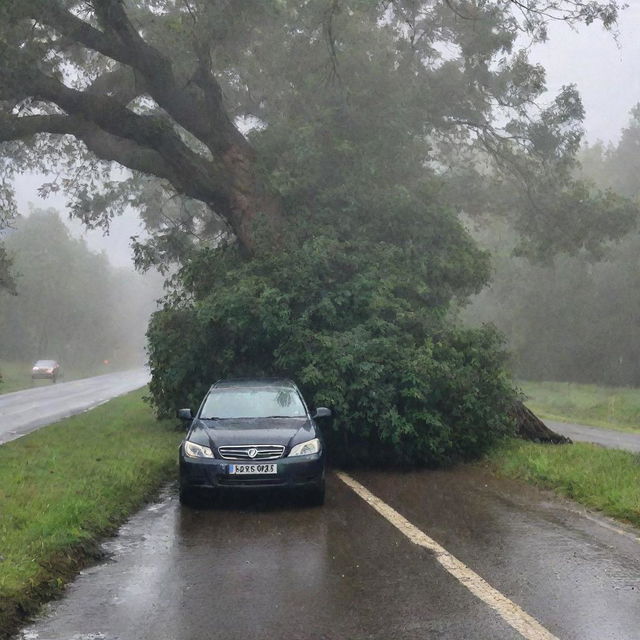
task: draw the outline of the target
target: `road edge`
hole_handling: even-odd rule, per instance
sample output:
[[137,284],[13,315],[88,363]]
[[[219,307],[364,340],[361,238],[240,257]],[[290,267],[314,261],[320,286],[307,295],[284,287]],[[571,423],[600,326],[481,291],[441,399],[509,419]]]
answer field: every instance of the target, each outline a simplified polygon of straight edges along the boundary
[[[125,522],[147,504],[157,499],[161,492],[175,480],[176,465],[173,446],[167,453],[166,461],[158,461],[157,472],[149,477],[125,508],[120,504],[113,506],[106,525],[96,529],[86,528],[84,540],[70,543],[60,548],[55,552],[34,560],[42,569],[38,580],[28,582],[9,596],[0,595],[0,640],[9,640],[40,611],[43,605],[62,596],[67,584],[75,578],[81,570],[104,559],[105,554],[101,546],[103,542],[114,535]],[[54,424],[58,430],[64,431],[66,426],[90,416],[95,411],[109,412],[109,404],[123,401],[127,395],[140,394],[139,390],[104,403],[97,407]],[[28,439],[32,441],[44,437],[44,432],[36,431],[26,436],[1,447],[21,446]],[[123,432],[127,432],[133,425],[126,421],[122,426]],[[177,447],[179,435],[176,430],[175,437]],[[51,439],[51,434],[48,429],[47,439]],[[0,569],[4,559],[0,556]]]

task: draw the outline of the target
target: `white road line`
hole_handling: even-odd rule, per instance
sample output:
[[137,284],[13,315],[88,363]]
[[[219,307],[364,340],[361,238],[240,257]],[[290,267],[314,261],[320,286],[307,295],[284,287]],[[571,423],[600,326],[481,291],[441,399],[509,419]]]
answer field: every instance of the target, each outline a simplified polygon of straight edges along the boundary
[[373,494],[361,484],[344,472],[336,472],[337,476],[374,509],[407,537],[412,542],[431,551],[442,567],[481,600],[491,607],[508,624],[528,640],[559,640],[546,629],[536,620],[516,604],[494,588],[481,577],[451,554],[443,547],[411,523],[395,510]]

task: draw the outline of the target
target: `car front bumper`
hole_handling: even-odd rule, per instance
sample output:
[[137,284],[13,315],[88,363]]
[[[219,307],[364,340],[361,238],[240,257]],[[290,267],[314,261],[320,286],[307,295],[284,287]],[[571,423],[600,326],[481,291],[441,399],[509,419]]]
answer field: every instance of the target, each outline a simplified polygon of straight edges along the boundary
[[32,379],[51,379],[57,375],[56,373],[38,372],[32,372],[32,376],[31,374]]
[[323,453],[289,458],[283,458],[263,462],[277,464],[277,473],[265,475],[235,475],[229,473],[229,466],[233,464],[242,464],[242,462],[219,459],[196,459],[186,458],[181,449],[179,458],[180,468],[180,482],[182,487],[209,489],[266,489],[273,488],[296,489],[310,488],[319,486],[324,481],[324,457]]

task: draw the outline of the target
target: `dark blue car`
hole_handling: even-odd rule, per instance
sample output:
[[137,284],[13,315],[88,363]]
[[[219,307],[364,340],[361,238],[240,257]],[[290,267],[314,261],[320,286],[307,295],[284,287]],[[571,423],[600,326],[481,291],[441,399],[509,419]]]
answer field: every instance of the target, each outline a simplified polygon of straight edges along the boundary
[[180,479],[180,499],[183,504],[192,504],[195,498],[207,491],[214,495],[226,489],[249,489],[282,488],[304,493],[309,503],[320,505],[324,503],[325,487],[325,454],[322,437],[316,421],[332,415],[329,409],[319,407],[312,416],[297,387],[292,381],[284,379],[221,380],[211,387],[194,417],[190,408],[178,411],[178,418],[191,421],[179,451]]

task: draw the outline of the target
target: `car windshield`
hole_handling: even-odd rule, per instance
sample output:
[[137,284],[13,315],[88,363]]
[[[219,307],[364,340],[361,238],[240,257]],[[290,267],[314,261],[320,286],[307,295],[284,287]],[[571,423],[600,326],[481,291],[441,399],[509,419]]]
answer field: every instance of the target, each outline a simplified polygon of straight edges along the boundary
[[40,360],[36,362],[34,366],[39,367],[51,367],[55,366],[56,362],[52,360]]
[[228,387],[212,390],[207,397],[201,413],[201,419],[257,418],[278,417],[306,417],[306,411],[296,390],[290,387],[242,387]]

